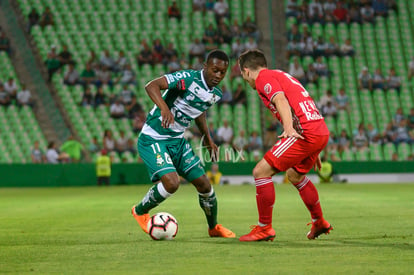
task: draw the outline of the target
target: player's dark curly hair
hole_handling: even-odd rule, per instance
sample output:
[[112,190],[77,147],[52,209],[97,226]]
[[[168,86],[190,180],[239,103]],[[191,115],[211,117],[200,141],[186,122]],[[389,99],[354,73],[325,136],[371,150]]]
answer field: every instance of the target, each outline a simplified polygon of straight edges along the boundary
[[241,69],[247,68],[255,70],[259,68],[259,67],[263,67],[266,68],[267,66],[267,62],[264,53],[259,50],[255,49],[253,50],[248,50],[241,54],[238,61],[239,61],[239,65]]
[[214,50],[210,51],[207,57],[207,62],[211,59],[216,58],[218,59],[226,62],[229,63],[229,58],[227,54],[224,51],[216,49],[217,50]]

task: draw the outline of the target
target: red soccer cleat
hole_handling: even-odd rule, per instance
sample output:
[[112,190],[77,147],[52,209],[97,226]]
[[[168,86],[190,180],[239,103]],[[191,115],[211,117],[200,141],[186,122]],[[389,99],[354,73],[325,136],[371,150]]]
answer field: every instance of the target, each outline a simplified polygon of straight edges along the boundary
[[329,234],[332,229],[333,231],[333,228],[330,223],[325,220],[324,218],[321,218],[316,221],[307,224],[312,224],[311,230],[307,233],[307,238],[310,239],[314,239],[318,238],[321,234]]
[[276,235],[275,230],[273,229],[271,224],[262,227],[258,225],[250,227],[253,228],[251,232],[247,234],[240,237],[239,241],[245,242],[254,241],[273,241]]

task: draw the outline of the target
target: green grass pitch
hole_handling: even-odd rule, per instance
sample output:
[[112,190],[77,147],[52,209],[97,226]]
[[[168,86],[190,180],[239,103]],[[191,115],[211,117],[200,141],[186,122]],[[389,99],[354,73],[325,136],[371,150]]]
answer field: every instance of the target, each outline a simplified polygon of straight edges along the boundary
[[[273,221],[277,236],[274,242],[241,243],[236,239],[209,238],[204,215],[199,207],[196,191],[192,186],[182,185],[177,193],[150,213],[165,211],[173,214],[179,222],[179,232],[174,241],[154,241],[141,231],[130,213],[130,207],[142,198],[150,185],[101,187],[0,189],[0,273],[37,274],[256,274],[414,274],[414,184],[348,185],[347,184],[317,185],[326,219],[331,222],[335,229],[329,234],[312,241],[305,239],[309,229],[306,225],[310,220],[308,213],[294,187],[289,185],[276,185],[276,201]],[[231,229],[239,236],[249,232],[249,226],[257,222],[257,213],[255,199],[255,187],[250,185],[237,186],[217,186],[216,191],[219,201],[219,222]]]

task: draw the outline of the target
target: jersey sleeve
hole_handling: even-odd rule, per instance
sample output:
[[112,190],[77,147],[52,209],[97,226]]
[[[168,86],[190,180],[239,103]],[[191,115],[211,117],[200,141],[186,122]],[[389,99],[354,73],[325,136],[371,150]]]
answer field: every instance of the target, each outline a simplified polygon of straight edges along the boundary
[[284,93],[284,92],[279,82],[276,78],[269,76],[263,76],[265,77],[258,78],[258,80],[256,84],[256,88],[259,92],[260,94],[266,98],[271,102],[274,96],[280,93]]
[[187,84],[186,81],[190,79],[191,74],[190,71],[189,71],[183,70],[185,71],[179,71],[172,73],[164,75],[167,81],[168,85],[168,89],[173,89],[184,90],[187,88]]

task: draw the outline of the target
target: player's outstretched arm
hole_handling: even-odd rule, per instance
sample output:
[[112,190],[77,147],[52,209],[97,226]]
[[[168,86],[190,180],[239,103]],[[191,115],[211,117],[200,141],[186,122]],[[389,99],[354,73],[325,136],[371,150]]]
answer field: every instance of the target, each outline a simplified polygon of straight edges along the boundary
[[292,117],[291,108],[287,99],[284,94],[285,93],[278,93],[273,97],[272,102],[276,107],[279,114],[281,118],[284,130],[284,132],[279,136],[277,137],[282,138],[294,137],[304,139],[301,135],[297,133],[295,129],[293,127],[293,122]]
[[208,129],[206,118],[206,112],[203,112],[200,116],[195,119],[195,122],[201,133],[203,137],[203,140],[204,144],[208,149],[209,150],[212,161],[217,161],[218,152],[218,148],[211,137],[211,136]]
[[162,127],[167,128],[172,124],[174,123],[174,117],[163,98],[162,99],[161,90],[169,89],[168,88],[168,84],[166,78],[163,76],[153,80],[146,84],[145,89],[147,93],[151,99],[158,107],[161,111],[162,121],[161,123]]

